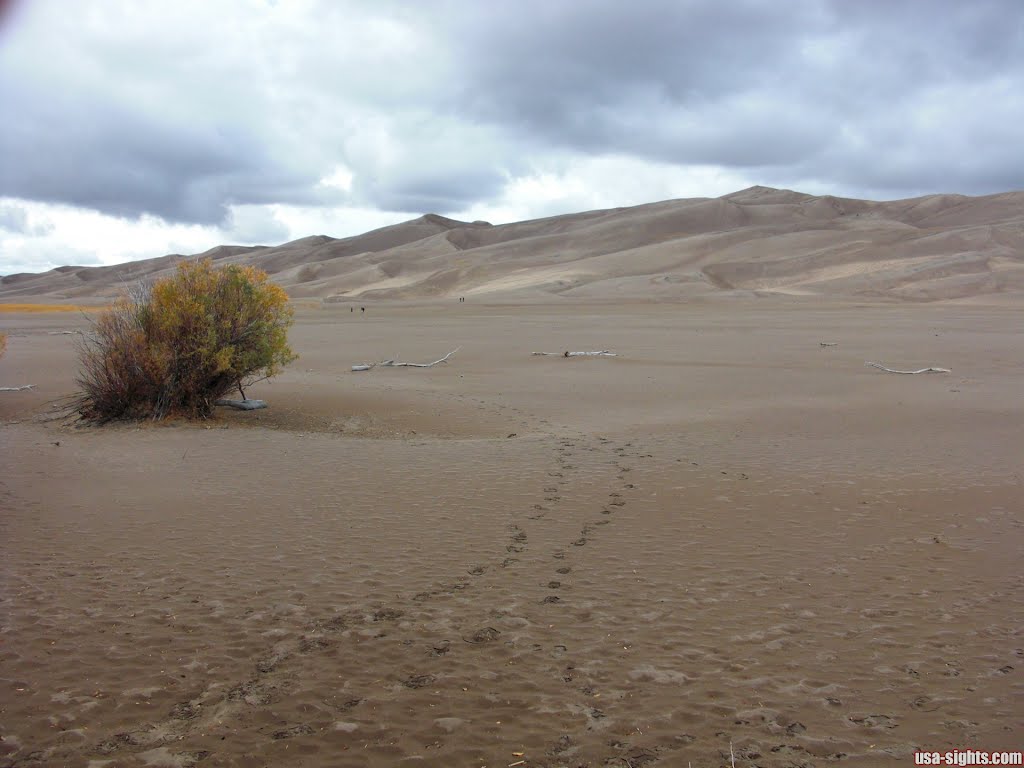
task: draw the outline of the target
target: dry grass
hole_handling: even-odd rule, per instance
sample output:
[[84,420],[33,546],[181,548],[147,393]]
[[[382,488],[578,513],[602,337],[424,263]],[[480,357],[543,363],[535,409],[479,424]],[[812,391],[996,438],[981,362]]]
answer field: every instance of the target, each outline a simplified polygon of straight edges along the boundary
[[44,304],[22,303],[0,303],[0,313],[39,313],[62,312],[98,312],[107,309],[108,305],[86,305],[64,304]]
[[[109,309],[112,305],[44,304],[28,303],[0,303],[0,313],[40,313],[63,312],[83,312],[92,313],[99,312]],[[292,306],[307,309],[317,309],[322,306],[319,300],[294,300],[289,302]]]

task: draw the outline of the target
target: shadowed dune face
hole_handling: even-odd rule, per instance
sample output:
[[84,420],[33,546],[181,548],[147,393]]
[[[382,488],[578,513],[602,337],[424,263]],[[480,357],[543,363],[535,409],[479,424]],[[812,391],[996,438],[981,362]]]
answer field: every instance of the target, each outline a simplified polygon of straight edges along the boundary
[[[932,301],[1024,293],[1024,191],[977,197],[944,195],[885,202],[813,196],[787,190],[755,187],[715,199],[685,199],[493,226],[485,222],[468,223],[433,215],[340,240],[319,234],[274,247],[219,246],[199,255],[220,262],[250,263],[267,271],[295,297],[346,299],[415,299],[469,296],[516,299],[553,297],[681,299],[735,292],[884,298],[895,300]],[[17,274],[0,278],[0,301],[41,295],[66,299],[114,296],[125,282],[158,276],[186,256],[171,256],[109,267],[64,267],[38,275]]]

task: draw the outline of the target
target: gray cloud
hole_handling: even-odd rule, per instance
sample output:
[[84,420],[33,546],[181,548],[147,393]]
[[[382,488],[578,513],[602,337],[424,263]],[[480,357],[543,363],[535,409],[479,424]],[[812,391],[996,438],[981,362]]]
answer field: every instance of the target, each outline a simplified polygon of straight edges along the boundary
[[[855,188],[983,192],[1024,186],[1024,158],[1019,143],[1000,134],[1000,142],[981,147],[982,140],[1024,120],[1024,106],[1018,94],[1024,91],[1024,6],[1012,0],[880,2],[805,1],[788,3],[754,0],[720,3],[662,0],[630,5],[611,0],[574,4],[525,0],[514,5],[477,6],[447,30],[466,76],[458,92],[457,108],[480,119],[502,124],[534,144],[590,153],[625,152],[664,163],[722,165],[794,180],[811,177]],[[997,96],[992,86],[1001,82],[1010,86]]]
[[[358,205],[392,211],[453,213],[498,199],[511,180],[540,168],[560,167],[571,157],[627,155],[672,168],[716,166],[783,187],[812,182],[822,187],[893,196],[934,191],[979,193],[1024,187],[1024,146],[1013,134],[1024,118],[1024,6],[1017,0],[856,0],[679,0],[483,3],[474,0],[362,3],[322,2],[304,17],[287,4],[267,5],[259,15],[224,4],[139,2],[117,19],[98,23],[88,4],[38,0],[15,15],[0,51],[0,157],[0,196],[81,206],[124,218],[153,214],[168,221],[233,226],[228,207],[274,203],[311,206]],[[347,193],[317,184],[339,164],[353,172]]]
[[224,219],[229,204],[288,202],[300,204],[323,202],[323,191],[315,189],[316,174],[290,168],[271,157],[272,148],[246,132],[244,124],[212,125],[177,113],[170,103],[162,114],[149,114],[105,98],[101,94],[51,93],[44,98],[31,83],[12,82],[12,77],[0,75],[0,97],[10,110],[0,130],[0,156],[10,159],[0,171],[0,195],[87,207],[118,216],[136,217],[149,212],[170,221],[212,224]]
[[413,172],[402,173],[392,176],[378,174],[368,175],[358,180],[356,190],[361,199],[370,201],[382,210],[393,211],[421,211],[447,213],[463,210],[474,202],[495,196],[504,185],[504,177],[494,169],[485,169],[476,170],[466,169],[457,174],[448,174],[435,171],[420,175]]
[[655,0],[630,6],[614,0],[595,0],[586,4],[527,1],[513,5],[476,6],[477,12],[459,16],[450,30],[467,75],[458,92],[464,107],[479,115],[520,125],[524,128],[559,140],[566,125],[593,123],[599,126],[613,107],[629,104],[637,94],[652,93],[665,103],[697,109],[735,93],[754,90],[771,80],[773,70],[787,65],[814,3],[796,2],[783,5],[752,0],[724,3]]

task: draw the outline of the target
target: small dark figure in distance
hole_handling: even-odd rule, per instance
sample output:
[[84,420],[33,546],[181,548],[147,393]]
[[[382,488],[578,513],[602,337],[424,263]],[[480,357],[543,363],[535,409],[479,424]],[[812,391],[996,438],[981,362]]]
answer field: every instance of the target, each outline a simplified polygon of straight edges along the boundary
[[361,312],[364,313],[365,313],[365,307],[361,307]]

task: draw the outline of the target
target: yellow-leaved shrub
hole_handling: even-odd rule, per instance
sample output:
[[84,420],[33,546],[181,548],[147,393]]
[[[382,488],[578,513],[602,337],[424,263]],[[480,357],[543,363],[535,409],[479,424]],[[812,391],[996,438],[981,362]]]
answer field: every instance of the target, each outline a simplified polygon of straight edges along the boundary
[[77,381],[83,392],[76,407],[84,419],[101,422],[115,419],[162,418],[171,414],[202,418],[209,416],[217,400],[236,388],[244,396],[244,387],[277,374],[296,357],[287,343],[287,332],[294,319],[285,290],[269,282],[266,273],[256,268],[234,265],[215,267],[210,260],[179,263],[176,273],[126,295],[94,322],[92,332],[84,337],[80,350],[81,371]]

